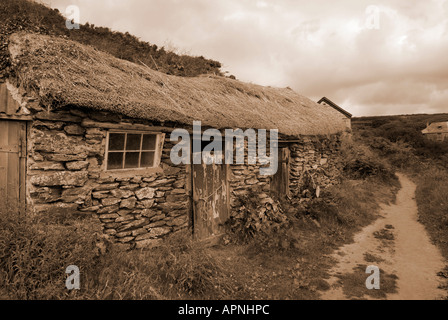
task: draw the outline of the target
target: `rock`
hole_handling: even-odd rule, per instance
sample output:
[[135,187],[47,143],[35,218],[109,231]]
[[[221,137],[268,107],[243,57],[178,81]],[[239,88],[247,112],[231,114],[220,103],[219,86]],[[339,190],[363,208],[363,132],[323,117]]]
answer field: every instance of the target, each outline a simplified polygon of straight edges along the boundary
[[[104,122],[120,122],[121,120],[121,116],[118,114],[116,114],[108,112],[89,112],[89,118],[95,121]],[[97,125],[100,126],[101,126],[101,124]]]
[[77,204],[69,203],[54,203],[52,204],[48,204],[34,205],[33,208],[35,212],[35,213],[39,214],[48,213],[46,214],[64,213],[68,214],[77,212],[78,206]]
[[148,224],[148,219],[144,218],[137,220],[124,225],[120,227],[117,231],[122,232],[120,231],[125,231],[129,229],[138,228],[143,226],[147,224]]
[[144,209],[148,209],[153,207],[154,206],[155,200],[144,200],[140,202],[140,203],[136,206],[140,208],[140,207]]
[[147,232],[147,233],[137,236],[135,239],[137,241],[155,238],[159,237],[168,233],[171,231],[171,228],[165,227],[156,227],[154,228],[150,228]]
[[115,197],[125,199],[130,197],[134,195],[134,192],[130,191],[131,190],[121,189],[115,189],[110,191],[110,193]]
[[[176,180],[174,179],[159,179],[154,181],[149,184],[150,187],[153,187],[165,185],[173,183]],[[146,182],[144,178],[143,181],[145,181]]]
[[173,189],[171,192],[171,194],[185,194],[185,189]]
[[82,135],[85,133],[85,129],[78,125],[74,124],[70,125],[68,125],[64,127],[64,131],[68,134],[73,135]]
[[88,168],[89,164],[89,162],[87,161],[76,161],[72,162],[68,162],[66,163],[66,167],[68,170],[77,171]]
[[150,228],[154,228],[163,226],[167,225],[166,221],[162,220],[160,220],[149,224],[148,227]]
[[86,171],[80,172],[60,171],[60,172],[41,174],[31,176],[30,180],[31,184],[38,186],[83,186],[87,182],[88,178],[88,174]]
[[74,188],[70,189],[66,189],[62,191],[61,200],[65,202],[79,202],[83,203],[86,199],[89,194],[90,196],[91,189],[89,188]]
[[135,206],[137,201],[135,197],[131,197],[131,198],[121,200],[120,208],[122,208],[133,209]]
[[150,218],[151,223],[152,222],[156,222],[160,220],[163,220],[166,216],[167,215],[163,214],[157,212],[155,213],[157,214]]
[[117,198],[105,198],[101,200],[101,202],[103,205],[104,206],[111,206],[117,204],[121,202],[121,199]]
[[120,238],[117,240],[121,243],[126,243],[131,241],[135,238],[131,236],[128,237]]
[[121,216],[114,220],[117,222],[126,222],[132,220],[134,220],[134,216],[132,215],[127,215],[125,216]]
[[114,213],[110,214],[103,214],[98,217],[101,219],[114,219],[119,218],[119,215],[117,213]]
[[156,191],[155,196],[157,198],[161,198],[165,196],[165,192],[161,191]]
[[94,191],[107,191],[112,190],[118,188],[119,184],[120,183],[111,183],[109,184],[102,184],[94,188]]
[[132,231],[132,236],[137,236],[147,233],[147,230],[143,228],[138,229]]
[[65,122],[80,122],[83,120],[80,117],[67,114],[58,113],[56,112],[52,112],[42,111],[34,115],[34,117],[40,120],[60,121]]
[[247,185],[253,185],[258,183],[259,181],[257,179],[253,178],[249,179],[246,179],[245,182]]
[[177,209],[181,209],[186,207],[186,204],[184,203],[175,203],[169,202],[171,203],[165,202],[167,203],[161,203],[157,206],[165,212],[169,212]]
[[118,211],[119,210],[119,206],[118,205],[114,205],[112,206],[104,207],[100,209],[97,210],[97,214],[114,213]]
[[92,193],[92,197],[96,199],[103,199],[108,197],[109,195],[109,191],[97,191],[99,192],[94,192]]
[[116,237],[123,238],[131,235],[133,233],[130,231],[126,231],[124,232],[120,232],[116,234]]
[[73,115],[83,118],[88,117],[86,116],[88,115],[79,109],[70,109],[69,112]]
[[53,153],[49,153],[45,154],[45,158],[48,160],[55,161],[59,161],[63,162],[70,161],[77,161],[84,160],[87,158],[88,154],[84,152],[80,152],[82,153],[74,154],[67,154]]
[[183,215],[168,221],[167,222],[166,224],[169,226],[181,226],[188,223],[188,217],[185,215]]
[[84,212],[96,212],[101,209],[101,206],[97,205],[95,206],[91,206],[79,209],[79,211]]
[[142,210],[141,215],[148,218],[151,218],[157,215],[157,211],[147,209],[143,209],[145,210]]
[[45,161],[43,162],[37,162],[30,166],[32,167],[29,167],[33,170],[39,170],[50,171],[54,170],[61,171],[66,170],[61,162]]
[[146,187],[136,191],[135,194],[137,196],[138,200],[150,199],[154,198],[156,189],[150,187]]

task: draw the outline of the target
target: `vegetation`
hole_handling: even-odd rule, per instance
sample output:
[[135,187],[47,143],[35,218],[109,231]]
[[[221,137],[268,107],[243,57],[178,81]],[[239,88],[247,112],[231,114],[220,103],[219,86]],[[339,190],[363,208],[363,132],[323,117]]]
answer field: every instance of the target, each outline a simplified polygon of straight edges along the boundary
[[143,41],[128,33],[113,31],[105,27],[99,27],[88,23],[80,25],[80,29],[74,29],[70,30],[66,28],[66,20],[57,9],[52,9],[42,4],[29,0],[1,0],[0,7],[0,70],[6,69],[9,65],[7,61],[7,36],[14,32],[26,30],[27,31],[60,36],[89,45],[97,49],[111,54],[116,57],[139,64],[144,64],[151,68],[168,74],[191,77],[206,74],[222,75],[220,70],[221,64],[216,61],[207,59],[202,56],[198,57],[177,54],[162,47]]

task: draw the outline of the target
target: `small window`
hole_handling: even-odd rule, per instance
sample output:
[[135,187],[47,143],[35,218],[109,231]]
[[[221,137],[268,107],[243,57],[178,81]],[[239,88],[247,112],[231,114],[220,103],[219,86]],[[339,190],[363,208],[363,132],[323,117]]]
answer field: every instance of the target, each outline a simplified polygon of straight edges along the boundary
[[107,170],[117,170],[136,169],[157,167],[160,162],[160,156],[163,143],[163,134],[140,132],[109,132],[108,137],[107,154],[106,158]]

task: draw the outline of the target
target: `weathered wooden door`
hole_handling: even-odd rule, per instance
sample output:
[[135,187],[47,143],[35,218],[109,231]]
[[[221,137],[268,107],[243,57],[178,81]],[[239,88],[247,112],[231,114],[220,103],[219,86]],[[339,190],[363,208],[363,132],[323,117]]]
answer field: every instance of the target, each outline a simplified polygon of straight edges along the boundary
[[26,124],[24,121],[4,120],[0,120],[0,210],[10,209],[21,212],[25,207],[25,170],[26,148]]
[[223,225],[229,217],[229,193],[228,169],[225,164],[192,164],[192,171],[193,199],[193,230],[195,239],[202,240],[214,237],[223,233]]
[[279,148],[278,161],[278,168],[276,173],[272,176],[271,185],[271,195],[277,198],[281,198],[289,195],[289,154],[290,156],[289,148]]

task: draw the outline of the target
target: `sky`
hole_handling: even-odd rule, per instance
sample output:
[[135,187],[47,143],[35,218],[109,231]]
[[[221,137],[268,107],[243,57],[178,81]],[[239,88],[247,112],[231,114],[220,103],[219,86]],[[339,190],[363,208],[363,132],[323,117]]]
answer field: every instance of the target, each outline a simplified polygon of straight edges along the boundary
[[241,81],[276,87],[289,87],[315,101],[325,96],[355,116],[448,112],[448,0],[411,1],[407,0],[341,0],[337,1],[321,0],[306,1],[302,0],[96,0],[40,0],[65,14],[68,6],[74,5],[79,8],[80,22],[109,27],[113,30],[131,33],[142,40],[183,53],[200,56],[220,61],[223,65],[222,70],[234,75]]

